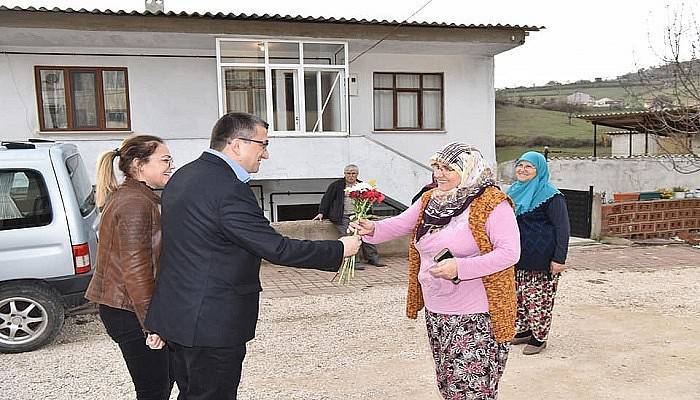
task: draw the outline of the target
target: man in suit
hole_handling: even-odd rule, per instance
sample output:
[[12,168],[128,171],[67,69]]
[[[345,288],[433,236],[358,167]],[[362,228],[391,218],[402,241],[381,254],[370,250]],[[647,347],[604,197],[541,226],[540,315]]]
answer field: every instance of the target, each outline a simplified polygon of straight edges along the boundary
[[175,378],[180,392],[179,400],[236,399],[242,363],[246,353],[246,342],[254,337],[258,315],[260,284],[259,274],[262,257],[277,265],[302,266],[337,272],[344,256],[355,254],[361,244],[358,237],[343,237],[339,240],[317,241],[295,240],[284,237],[273,230],[259,207],[254,194],[247,183],[251,173],[257,172],[262,160],[268,158],[267,122],[246,113],[229,113],[218,120],[212,131],[210,146],[198,159],[182,167],[172,177],[162,193],[162,240],[161,267],[145,323],[148,330],[158,334],[168,345],[172,352]]
[[[358,183],[359,168],[353,164],[349,164],[344,169],[344,178],[339,179],[330,184],[323,196],[319,208],[319,213],[312,219],[321,221],[324,218],[329,219],[336,227],[341,236],[347,234],[351,215],[354,213],[352,200],[345,191],[345,188],[353,186]],[[369,264],[379,267],[383,267],[387,265],[381,261],[375,245],[367,243],[362,243],[361,248]],[[356,264],[355,269],[360,270],[365,270],[363,264]]]

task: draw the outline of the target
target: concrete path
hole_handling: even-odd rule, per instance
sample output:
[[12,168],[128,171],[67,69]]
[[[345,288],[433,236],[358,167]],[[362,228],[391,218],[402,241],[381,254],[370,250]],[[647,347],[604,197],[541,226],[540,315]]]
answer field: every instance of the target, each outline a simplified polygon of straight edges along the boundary
[[[276,266],[265,263],[262,268],[261,277],[263,285],[263,298],[291,297],[305,295],[348,293],[364,288],[407,282],[407,259],[403,257],[384,257],[383,261],[387,263],[387,267],[380,268],[367,264],[365,271],[356,271],[355,277],[348,286],[343,286],[332,280],[336,274],[314,270]],[[661,264],[669,267],[698,265],[700,258],[700,250],[683,245],[645,246],[620,246],[595,244],[590,246],[571,246],[567,263],[570,269],[594,269],[617,268],[636,269],[657,267]]]

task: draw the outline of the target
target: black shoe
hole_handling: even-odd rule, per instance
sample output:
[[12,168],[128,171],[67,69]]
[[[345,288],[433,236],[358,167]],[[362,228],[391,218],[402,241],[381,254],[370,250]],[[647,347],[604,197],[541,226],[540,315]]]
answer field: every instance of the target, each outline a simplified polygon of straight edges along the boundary
[[539,341],[532,336],[525,347],[524,346],[523,353],[525,355],[532,355],[540,353],[541,351],[545,349],[547,345],[546,341]]
[[365,270],[365,265],[363,263],[357,262],[354,267],[355,270]]
[[368,263],[377,267],[385,267],[388,265],[384,263],[377,259],[375,260],[370,260]]
[[528,343],[532,337],[532,334],[530,330],[526,331],[517,333],[511,341],[512,346],[513,345],[518,345]]

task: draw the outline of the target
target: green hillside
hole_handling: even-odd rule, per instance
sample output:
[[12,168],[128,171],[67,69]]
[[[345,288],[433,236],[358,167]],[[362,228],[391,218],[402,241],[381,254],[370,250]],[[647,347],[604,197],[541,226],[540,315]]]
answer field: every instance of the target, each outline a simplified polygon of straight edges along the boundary
[[634,109],[641,109],[642,105],[642,98],[654,95],[655,91],[647,86],[636,84],[617,83],[613,84],[608,83],[604,84],[576,84],[549,86],[543,87],[502,89],[497,91],[497,99],[514,103],[521,102],[539,104],[546,102],[553,103],[566,103],[566,97],[576,92],[582,92],[590,95],[597,99],[606,97],[618,100],[622,100],[625,105]]
[[572,125],[569,125],[568,113],[532,108],[519,107],[511,105],[500,105],[496,104],[496,136],[510,136],[523,137],[546,136],[561,138],[592,138],[592,128],[591,124],[583,120],[575,118],[571,119]]
[[[520,107],[512,105],[504,105],[496,104],[496,152],[498,162],[514,159],[527,150],[543,151],[544,146],[548,146],[554,156],[592,156],[593,129],[591,123],[573,117],[569,125],[568,113],[528,107]],[[610,148],[605,137],[601,134],[598,138],[598,156],[610,155]]]

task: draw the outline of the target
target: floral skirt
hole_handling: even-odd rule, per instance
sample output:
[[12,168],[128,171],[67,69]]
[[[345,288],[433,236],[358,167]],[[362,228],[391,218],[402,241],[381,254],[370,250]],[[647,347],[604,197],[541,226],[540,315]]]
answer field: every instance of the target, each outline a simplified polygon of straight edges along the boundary
[[540,341],[545,341],[548,336],[551,325],[552,317],[552,312],[559,279],[559,274],[552,275],[551,279],[549,274],[545,272],[541,272],[520,270],[516,270],[517,315],[516,322],[516,332],[522,332],[531,331],[534,338]]
[[466,315],[447,315],[434,313],[426,310],[426,322],[428,336],[436,366],[436,375],[438,387],[444,399],[449,400],[497,400],[498,384],[504,371],[510,347],[510,342],[498,344],[492,331],[490,314],[485,313]]

